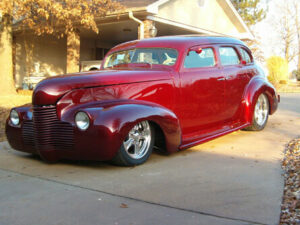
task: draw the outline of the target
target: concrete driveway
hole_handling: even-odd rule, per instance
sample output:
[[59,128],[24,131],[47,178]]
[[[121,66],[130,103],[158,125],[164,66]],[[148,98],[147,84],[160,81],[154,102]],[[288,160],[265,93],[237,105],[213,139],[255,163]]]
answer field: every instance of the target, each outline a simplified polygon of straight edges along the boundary
[[276,114],[270,117],[268,125],[264,131],[258,132],[239,131],[184,151],[167,156],[153,154],[146,164],[132,168],[115,167],[104,163],[92,162],[75,162],[65,161],[54,164],[47,164],[37,158],[14,151],[4,142],[0,144],[0,225],[55,224],[83,224],[87,225],[104,224],[215,224],[278,224],[283,186],[281,163],[284,148],[286,143],[300,134],[300,94],[283,94],[279,110]]

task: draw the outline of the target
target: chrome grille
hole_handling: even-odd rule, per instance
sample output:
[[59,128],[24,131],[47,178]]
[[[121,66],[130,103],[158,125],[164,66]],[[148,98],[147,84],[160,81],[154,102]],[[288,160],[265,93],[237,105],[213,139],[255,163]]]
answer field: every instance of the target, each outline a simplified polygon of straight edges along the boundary
[[22,129],[22,133],[24,144],[24,145],[29,147],[33,147],[35,146],[34,137],[34,132],[33,121],[27,120],[26,119],[23,123]]
[[73,135],[73,128],[71,124],[58,120],[57,114],[55,106],[42,106],[44,107],[37,106],[33,106],[33,121],[24,121],[23,126],[23,137],[25,145],[34,145],[37,150],[67,150],[72,149],[74,144]]

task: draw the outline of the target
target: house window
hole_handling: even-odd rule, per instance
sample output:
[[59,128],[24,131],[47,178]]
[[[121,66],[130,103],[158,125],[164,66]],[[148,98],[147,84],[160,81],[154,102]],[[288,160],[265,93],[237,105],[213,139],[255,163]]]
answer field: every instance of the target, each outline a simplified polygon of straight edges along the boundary
[[220,56],[221,62],[221,64],[224,66],[232,65],[236,65],[240,64],[240,61],[238,55],[236,51],[233,47],[222,47],[220,48],[219,49]]

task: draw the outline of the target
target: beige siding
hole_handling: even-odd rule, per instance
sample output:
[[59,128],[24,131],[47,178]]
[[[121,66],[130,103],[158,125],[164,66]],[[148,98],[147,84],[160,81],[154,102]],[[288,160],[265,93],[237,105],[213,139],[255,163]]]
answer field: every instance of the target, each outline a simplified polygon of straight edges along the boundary
[[15,60],[16,64],[15,69],[15,76],[17,88],[22,86],[23,77],[31,75],[34,71],[34,63],[37,62],[40,64],[40,71],[46,75],[46,76],[50,76],[60,74],[64,74],[66,71],[66,39],[57,39],[51,36],[47,36],[39,37],[32,35],[17,35],[15,38],[15,43],[16,51]]
[[158,17],[180,23],[185,24],[199,28],[223,34],[231,35],[235,35],[246,32],[243,27],[235,25],[227,13],[221,6],[217,0],[206,0],[203,6],[199,6],[198,0],[174,0],[166,3],[159,8]]

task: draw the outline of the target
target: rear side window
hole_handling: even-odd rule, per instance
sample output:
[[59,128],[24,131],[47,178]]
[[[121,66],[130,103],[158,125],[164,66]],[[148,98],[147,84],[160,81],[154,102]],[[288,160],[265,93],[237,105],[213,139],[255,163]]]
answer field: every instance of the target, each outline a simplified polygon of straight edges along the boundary
[[232,65],[236,65],[240,64],[240,61],[237,53],[235,49],[231,47],[220,47],[219,50],[220,55],[221,63],[223,66]]
[[203,48],[201,53],[199,54],[198,54],[194,51],[189,52],[189,55],[185,57],[184,66],[186,68],[196,68],[211,67],[215,66],[215,59],[214,52],[212,48]]
[[249,54],[246,50],[241,48],[240,50],[241,54],[241,55],[244,61],[245,59],[246,63],[251,63],[252,62],[251,58]]

